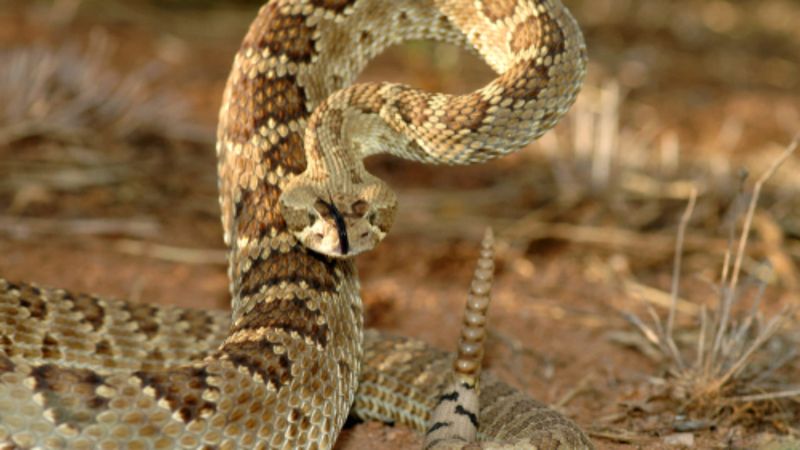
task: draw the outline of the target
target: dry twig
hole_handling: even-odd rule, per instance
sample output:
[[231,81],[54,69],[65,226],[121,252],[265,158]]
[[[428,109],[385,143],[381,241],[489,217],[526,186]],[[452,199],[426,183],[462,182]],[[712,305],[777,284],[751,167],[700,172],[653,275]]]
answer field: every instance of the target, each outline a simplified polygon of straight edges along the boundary
[[227,252],[222,249],[198,249],[186,248],[127,239],[121,239],[115,242],[115,247],[119,252],[140,256],[145,256],[166,261],[189,264],[210,265],[227,265]]

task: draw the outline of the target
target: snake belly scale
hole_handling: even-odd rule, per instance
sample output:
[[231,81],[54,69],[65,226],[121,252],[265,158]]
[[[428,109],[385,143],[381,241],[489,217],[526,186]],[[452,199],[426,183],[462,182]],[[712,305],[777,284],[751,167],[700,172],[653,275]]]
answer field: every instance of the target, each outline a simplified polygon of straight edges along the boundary
[[[397,202],[387,186],[364,170],[362,158],[382,151],[428,163],[463,164],[484,161],[521,148],[554,125],[574,101],[585,71],[585,49],[579,27],[559,0],[274,0],[261,7],[236,56],[223,98],[217,144],[220,199],[225,241],[228,246],[232,314],[139,304],[0,280],[0,449],[66,448],[71,449],[267,448],[331,449],[348,414],[411,426],[422,432],[439,395],[449,383],[453,356],[417,341],[364,330],[357,272],[350,256],[370,249],[389,232]],[[388,46],[409,39],[435,39],[474,49],[501,75],[479,91],[459,96],[433,94],[391,83],[350,84],[370,58]],[[572,422],[485,373],[480,380],[480,436],[488,441],[483,448],[592,448],[587,438]]]

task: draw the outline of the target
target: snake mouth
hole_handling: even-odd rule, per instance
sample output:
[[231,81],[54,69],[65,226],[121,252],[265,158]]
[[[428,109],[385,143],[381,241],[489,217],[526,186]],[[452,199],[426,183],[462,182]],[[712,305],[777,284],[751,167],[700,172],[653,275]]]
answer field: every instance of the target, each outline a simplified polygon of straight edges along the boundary
[[336,208],[335,204],[332,202],[326,204],[334,221],[339,239],[340,249],[341,255],[343,256],[347,255],[350,249],[346,225],[344,218],[340,211]]

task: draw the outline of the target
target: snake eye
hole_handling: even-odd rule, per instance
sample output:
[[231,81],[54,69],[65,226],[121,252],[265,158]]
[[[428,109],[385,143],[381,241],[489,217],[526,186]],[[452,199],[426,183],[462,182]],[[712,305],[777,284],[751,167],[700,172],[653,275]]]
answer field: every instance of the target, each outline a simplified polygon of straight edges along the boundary
[[375,211],[371,211],[367,217],[367,220],[373,225],[376,218],[376,214]]
[[360,199],[353,203],[351,207],[353,214],[359,217],[363,217],[367,213],[369,206],[368,202]]
[[318,216],[314,214],[309,212],[308,215],[309,225],[313,225],[316,221],[317,217]]

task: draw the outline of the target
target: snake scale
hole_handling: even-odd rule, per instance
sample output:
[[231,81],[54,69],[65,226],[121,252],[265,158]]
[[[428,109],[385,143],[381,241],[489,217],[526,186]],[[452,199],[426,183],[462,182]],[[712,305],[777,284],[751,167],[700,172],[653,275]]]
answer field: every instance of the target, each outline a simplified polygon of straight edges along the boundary
[[[453,356],[416,341],[362,329],[362,308],[352,255],[371,249],[388,233],[397,207],[393,191],[363,168],[362,158],[383,152],[428,163],[463,164],[484,161],[521,148],[553,126],[574,101],[585,71],[586,52],[579,27],[559,0],[272,0],[262,7],[238,50],[223,98],[217,144],[220,199],[225,241],[228,246],[232,314],[125,302],[22,283],[0,282],[0,448],[139,449],[331,448],[348,415],[407,425],[424,432],[432,408],[459,397],[457,392],[441,395],[453,379]],[[410,39],[431,39],[476,50],[499,75],[482,89],[463,95],[436,94],[393,83],[350,84],[368,60],[388,46]],[[458,404],[468,427],[479,416],[481,444],[459,443],[453,448],[592,448],[586,436],[567,419],[485,373],[480,380],[480,413],[476,415]],[[437,432],[451,423],[439,420],[428,431]],[[476,280],[479,291],[485,295],[486,283]]]

